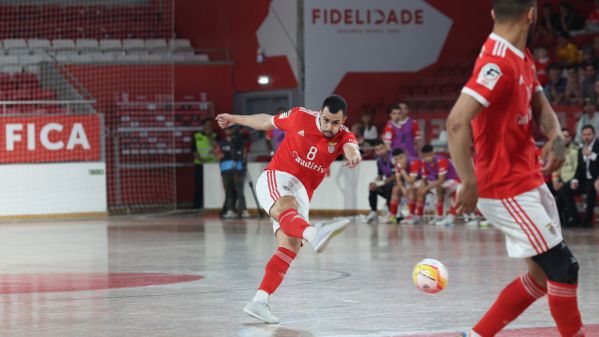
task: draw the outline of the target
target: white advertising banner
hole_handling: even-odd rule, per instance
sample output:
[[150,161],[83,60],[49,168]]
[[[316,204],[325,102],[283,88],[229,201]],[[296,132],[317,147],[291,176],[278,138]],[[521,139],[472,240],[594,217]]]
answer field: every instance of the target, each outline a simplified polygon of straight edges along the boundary
[[305,106],[315,109],[319,108],[324,98],[333,92],[347,72],[415,72],[436,62],[451,27],[452,21],[423,0],[305,0],[304,13],[305,96]]
[[2,186],[2,193],[0,193],[0,216],[20,216],[70,214],[85,213],[105,213],[107,209],[106,174],[106,164],[102,162],[77,162],[73,163],[59,163],[0,165],[0,186]]

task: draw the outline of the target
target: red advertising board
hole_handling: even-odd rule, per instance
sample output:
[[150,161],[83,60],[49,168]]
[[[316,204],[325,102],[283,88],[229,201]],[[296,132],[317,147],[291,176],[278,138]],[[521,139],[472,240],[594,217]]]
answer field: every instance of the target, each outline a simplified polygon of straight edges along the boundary
[[96,161],[101,160],[101,121],[99,115],[47,115],[43,116],[18,116],[0,117],[0,163],[38,163],[61,162]]

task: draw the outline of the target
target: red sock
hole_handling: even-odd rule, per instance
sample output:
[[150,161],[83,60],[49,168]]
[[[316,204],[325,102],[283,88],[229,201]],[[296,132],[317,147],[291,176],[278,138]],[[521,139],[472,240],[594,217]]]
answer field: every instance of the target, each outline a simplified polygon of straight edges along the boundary
[[482,337],[490,337],[494,336],[509,323],[518,317],[522,312],[539,298],[545,295],[546,289],[540,286],[528,272],[512,281],[500,294],[492,306],[484,316],[473,329],[477,333]]
[[457,216],[457,210],[455,206],[453,205],[452,205],[448,212],[450,214],[455,216],[456,214]]
[[438,202],[436,206],[437,206],[437,215],[439,216],[443,216],[444,208],[444,203],[442,202]]
[[303,239],[303,233],[306,228],[310,226],[301,216],[298,216],[297,210],[293,209],[288,209],[279,214],[279,223],[284,233],[289,236],[297,238]]
[[409,211],[411,215],[413,215],[415,214],[416,202],[413,200],[409,200],[408,203]]
[[392,200],[390,203],[390,211],[393,216],[395,216],[397,215],[398,207],[398,201]]
[[424,203],[423,201],[417,201],[416,206],[416,211],[415,215],[417,216],[421,216],[423,215]]
[[293,252],[280,246],[266,265],[264,277],[260,285],[259,289],[271,294],[275,291],[282,282],[285,275],[291,263],[297,255]]
[[559,331],[562,337],[584,337],[583,325],[577,302],[577,285],[574,285],[548,281],[548,300],[551,313],[557,325]]

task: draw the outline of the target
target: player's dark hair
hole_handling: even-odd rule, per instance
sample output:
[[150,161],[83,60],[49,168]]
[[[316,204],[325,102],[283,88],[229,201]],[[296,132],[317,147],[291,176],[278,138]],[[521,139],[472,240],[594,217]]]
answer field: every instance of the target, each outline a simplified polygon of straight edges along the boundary
[[586,126],[585,124],[582,128],[581,132],[585,130],[586,129],[590,129],[593,133],[594,135],[595,133],[595,129],[592,125],[588,124]]
[[495,15],[495,20],[499,22],[505,22],[514,21],[518,19],[532,7],[536,6],[536,0],[493,0],[493,8]]
[[566,132],[570,133],[570,130],[568,128],[564,127],[563,126],[561,130],[562,132]]
[[401,105],[403,104],[407,106],[408,106],[406,102],[402,101],[398,102],[394,104],[390,107],[390,111],[395,110],[399,110],[401,109]]
[[323,103],[322,108],[323,110],[326,106],[332,114],[335,114],[342,110],[343,115],[346,116],[347,114],[347,110],[348,108],[347,103],[344,98],[338,95],[331,95],[325,99]]
[[276,110],[276,112],[277,114],[281,112],[286,112],[287,110],[286,108],[282,107],[278,107]]
[[429,153],[433,152],[433,148],[432,145],[428,144],[424,145],[421,149],[421,152],[424,153]]
[[384,145],[386,144],[382,141],[384,140],[378,139],[376,139],[371,143],[373,147],[375,147],[380,145]]
[[404,152],[401,148],[397,148],[392,151],[392,156],[398,156],[403,154]]

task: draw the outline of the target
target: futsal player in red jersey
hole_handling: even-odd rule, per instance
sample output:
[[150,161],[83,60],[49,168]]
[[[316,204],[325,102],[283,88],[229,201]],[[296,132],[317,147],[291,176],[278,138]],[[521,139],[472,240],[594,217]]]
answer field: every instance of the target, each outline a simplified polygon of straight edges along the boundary
[[272,218],[274,231],[278,244],[278,249],[266,265],[264,277],[254,298],[244,309],[246,313],[266,323],[273,324],[278,323],[278,319],[270,313],[269,297],[280,285],[291,263],[299,252],[303,240],[309,241],[317,253],[322,252],[332,238],[344,230],[350,220],[346,219],[316,227],[309,225],[309,203],[315,190],[328,172],[330,166],[340,155],[344,155],[350,168],[356,167],[362,161],[357,139],[344,125],[347,119],[347,102],[340,96],[334,95],[325,99],[320,111],[312,111],[300,106],[275,116],[265,114],[243,115],[220,114],[215,118],[222,129],[235,125],[241,125],[260,130],[279,129],[286,132],[286,136],[269,164],[256,182],[256,190],[259,204]]
[[[562,337],[581,337],[585,335],[577,301],[578,263],[563,239],[557,208],[553,196],[544,183],[532,134],[534,119],[548,140],[544,156],[547,160],[543,172],[553,172],[562,165],[565,155],[565,145],[559,122],[536,77],[534,59],[527,48],[537,16],[536,0],[493,0],[494,30],[485,43],[475,64],[472,76],[463,89],[447,120],[450,151],[462,183],[457,196],[457,206],[465,212],[473,212],[477,207],[489,221],[505,234],[507,250],[510,257],[525,259],[528,265],[528,272],[518,277],[504,288],[490,309],[474,327],[459,336],[486,337],[494,336],[539,298],[547,295],[550,311]],[[470,146],[472,140],[477,157],[476,169],[473,165]]]

